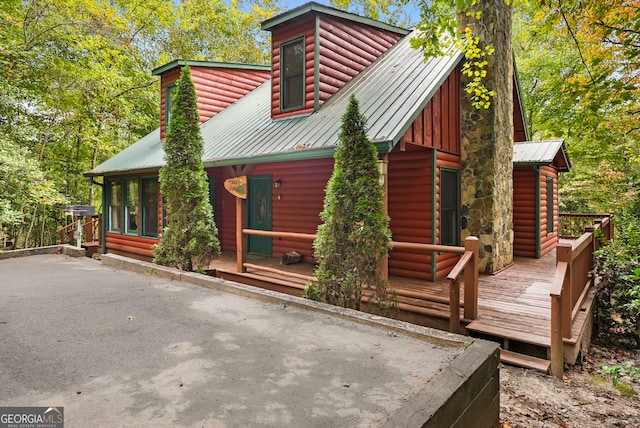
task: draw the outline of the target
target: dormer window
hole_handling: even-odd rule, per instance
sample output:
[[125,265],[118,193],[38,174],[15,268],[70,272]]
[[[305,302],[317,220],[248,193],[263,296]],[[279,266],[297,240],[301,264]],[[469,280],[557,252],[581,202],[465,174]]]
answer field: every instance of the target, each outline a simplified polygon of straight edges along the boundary
[[165,121],[167,128],[170,121],[171,116],[172,102],[172,97],[176,94],[177,83],[173,83],[168,85],[167,84],[165,91],[166,91],[165,96]]
[[280,95],[281,105],[280,107],[282,111],[303,107],[305,95],[305,45],[304,36],[303,37],[281,44],[281,62],[280,66],[281,74],[281,82]]

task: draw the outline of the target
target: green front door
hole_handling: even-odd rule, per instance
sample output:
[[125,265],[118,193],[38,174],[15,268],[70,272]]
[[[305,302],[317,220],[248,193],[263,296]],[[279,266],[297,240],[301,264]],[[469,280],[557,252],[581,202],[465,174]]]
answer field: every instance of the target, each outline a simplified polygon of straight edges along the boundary
[[[258,176],[249,178],[248,186],[249,190],[248,201],[248,224],[250,229],[272,231],[271,192],[271,176]],[[249,235],[248,240],[248,249],[249,253],[267,256],[271,256],[272,247],[272,239],[268,237]]]

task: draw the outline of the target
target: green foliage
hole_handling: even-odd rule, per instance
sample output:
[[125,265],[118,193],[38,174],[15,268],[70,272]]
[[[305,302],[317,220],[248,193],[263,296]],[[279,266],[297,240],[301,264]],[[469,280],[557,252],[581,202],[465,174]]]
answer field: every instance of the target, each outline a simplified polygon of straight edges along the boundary
[[184,66],[181,72],[181,77],[177,84],[177,91],[171,113],[171,118],[163,145],[166,163],[161,169],[159,176],[162,190],[165,200],[169,224],[163,231],[160,244],[156,246],[154,263],[189,271],[193,269],[202,270],[216,257],[220,254],[220,246],[217,236],[217,232],[208,195],[207,177],[202,164],[201,155],[203,143],[200,131],[195,88],[191,78],[190,67]]
[[601,280],[598,289],[598,306],[596,315],[597,337],[602,341],[634,348],[640,347],[640,219],[630,216],[619,216],[616,221],[616,236],[614,241],[596,252],[596,268]]
[[409,16],[405,8],[407,4],[407,0],[330,0],[330,6],[339,9],[345,10],[358,15],[368,17],[375,20],[386,22],[393,25],[403,26],[407,27],[411,25]]
[[335,160],[334,171],[327,185],[324,207],[321,217],[323,223],[319,226],[314,244],[315,254],[319,264],[316,273],[318,284],[314,287],[307,287],[307,295],[332,304],[359,309],[364,289],[372,290],[373,300],[385,301],[387,297],[386,283],[379,273],[382,263],[386,263],[386,256],[391,237],[388,225],[389,219],[384,213],[383,191],[380,182],[376,148],[367,137],[365,118],[360,114],[357,100],[352,96],[343,118],[338,145],[334,156]]
[[640,368],[634,366],[629,364],[623,365],[617,365],[611,366],[602,366],[599,372],[604,375],[612,375],[612,384],[616,387],[622,377],[628,377],[633,383],[637,383],[640,379]]
[[[276,1],[221,1],[187,0],[178,2],[162,0],[70,0],[51,1],[31,0],[4,0],[0,5],[0,136],[26,150],[27,159],[36,161],[40,169],[70,203],[100,205],[100,188],[92,184],[83,174],[136,141],[158,126],[160,112],[158,79],[150,74],[151,69],[177,58],[262,63],[267,61],[269,40],[258,24],[278,10]],[[36,212],[40,246],[55,243],[58,235],[47,232],[65,224],[61,209],[40,206]],[[33,220],[25,216],[27,233]],[[12,207],[21,201],[11,201]],[[34,244],[32,233],[29,245]]]
[[419,36],[412,39],[411,44],[413,48],[422,50],[426,60],[444,55],[453,47],[461,50],[466,55],[461,72],[470,79],[465,88],[470,97],[472,106],[477,109],[488,109],[495,91],[487,89],[484,82],[487,74],[487,57],[493,54],[494,48],[489,45],[483,45],[479,37],[468,27],[460,28],[458,17],[461,13],[479,21],[483,15],[482,4],[479,0],[436,0],[421,3],[421,20],[417,27],[420,32]]
[[638,77],[638,32],[633,28],[640,28],[640,9],[631,7],[628,2],[591,0],[587,2],[553,2],[546,4],[519,2],[514,3],[514,47],[524,103],[532,140],[564,138],[573,164],[572,171],[561,175],[560,200],[561,210],[571,212],[600,212],[630,210],[640,215],[640,129],[637,125],[637,118],[640,111],[640,90]]
[[[38,242],[38,236],[31,235],[36,221],[40,222],[44,218],[43,214],[47,209],[59,210],[58,216],[62,215],[64,197],[56,190],[54,182],[46,178],[37,160],[33,159],[28,150],[9,141],[0,134],[0,190],[0,238],[13,242],[15,248],[26,247],[37,244],[42,245],[42,241]],[[55,231],[43,223],[38,228],[40,237],[44,238],[44,234],[55,236]]]

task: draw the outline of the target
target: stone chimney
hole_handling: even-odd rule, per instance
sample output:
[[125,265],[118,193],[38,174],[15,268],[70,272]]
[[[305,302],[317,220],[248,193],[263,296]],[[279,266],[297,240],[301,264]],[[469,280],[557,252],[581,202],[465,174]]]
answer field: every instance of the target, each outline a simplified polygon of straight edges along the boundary
[[[477,236],[480,241],[480,254],[479,267],[481,272],[490,273],[498,271],[512,263],[513,259],[513,196],[512,173],[513,141],[513,60],[511,40],[511,7],[505,4],[504,0],[481,0],[472,9],[483,11],[480,20],[465,15],[458,18],[462,28],[470,27],[475,35],[479,36],[481,48],[490,44],[496,51],[488,57],[487,77],[484,82],[488,89],[496,92],[488,109],[476,109],[471,104],[469,95],[461,89],[461,136],[462,168],[461,191],[461,217],[462,240],[468,236]],[[462,76],[461,84],[463,89],[469,80],[466,76]]]

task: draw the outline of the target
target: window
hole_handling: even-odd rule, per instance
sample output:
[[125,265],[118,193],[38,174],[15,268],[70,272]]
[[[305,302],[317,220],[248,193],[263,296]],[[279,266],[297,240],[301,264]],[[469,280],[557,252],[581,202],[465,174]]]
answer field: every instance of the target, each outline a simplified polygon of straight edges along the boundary
[[303,107],[304,105],[305,73],[305,47],[304,37],[282,44],[281,48],[280,79],[280,100],[281,110],[286,110]]
[[150,238],[158,238],[159,208],[158,204],[159,194],[159,186],[157,177],[148,177],[144,178],[133,178],[108,180],[107,194],[108,232],[119,233]]
[[125,213],[125,233],[130,234],[138,234],[139,214],[139,204],[138,179],[125,181],[125,196],[126,200]]
[[108,191],[109,193],[109,208],[108,213],[109,217],[108,228],[109,231],[114,231],[119,232],[121,228],[122,208],[122,194],[121,183],[117,181],[109,181]]
[[175,95],[176,83],[173,83],[166,86],[165,91],[165,133],[168,128],[171,117],[171,111],[173,103],[173,96]]
[[440,173],[440,245],[452,245],[456,246],[460,245],[459,232],[459,171],[441,168]]
[[152,178],[145,178],[141,180],[142,194],[141,193],[142,207],[142,236],[157,238],[158,234],[158,183],[156,177]]
[[554,214],[554,178],[547,176],[546,179],[546,203],[547,225],[547,234],[551,234],[554,233],[554,222],[555,218]]

